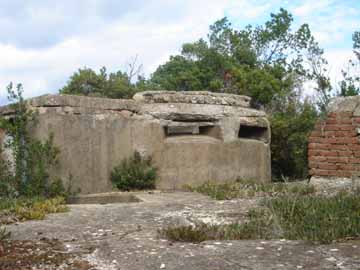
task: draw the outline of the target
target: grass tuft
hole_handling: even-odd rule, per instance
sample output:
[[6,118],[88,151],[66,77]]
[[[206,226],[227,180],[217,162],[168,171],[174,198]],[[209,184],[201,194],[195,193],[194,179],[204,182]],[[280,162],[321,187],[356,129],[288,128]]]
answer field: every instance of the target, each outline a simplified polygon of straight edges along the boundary
[[[31,198],[5,199],[1,200],[0,207],[0,217],[5,217],[12,216],[17,220],[21,221],[30,220],[39,220],[44,219],[47,214],[54,213],[64,212],[68,211],[68,207],[65,204],[65,199],[62,197],[56,197],[51,199],[37,198]],[[2,221],[0,218],[0,223]]]
[[267,203],[269,208],[276,218],[283,231],[283,236],[288,239],[298,239],[307,240],[312,242],[329,243],[334,240],[350,238],[356,238],[360,237],[360,193],[349,194],[345,193],[340,193],[331,197],[320,196],[322,197],[294,197],[288,196],[272,199]]
[[10,237],[11,233],[7,231],[5,227],[0,227],[0,248],[1,246],[1,242],[2,242]]
[[197,243],[208,240],[229,240],[252,239],[275,239],[284,238],[294,240],[304,240],[309,242],[326,244],[336,241],[352,238],[360,238],[360,191],[350,193],[341,192],[334,196],[301,196],[301,192],[296,196],[288,194],[274,198],[267,199],[265,203],[265,208],[260,208],[249,211],[247,222],[222,225],[217,225],[197,224],[193,226],[170,226],[159,231],[160,235],[172,241],[193,242]]
[[213,182],[207,182],[197,187],[186,186],[185,188],[190,191],[197,192],[207,195],[214,199],[219,200],[227,200],[237,198],[250,198],[258,196],[276,196],[286,194],[295,194],[306,195],[315,193],[315,188],[313,185],[302,183],[283,183],[279,182],[275,183],[261,183],[251,180],[238,180],[234,182],[227,182],[222,184],[218,184]]

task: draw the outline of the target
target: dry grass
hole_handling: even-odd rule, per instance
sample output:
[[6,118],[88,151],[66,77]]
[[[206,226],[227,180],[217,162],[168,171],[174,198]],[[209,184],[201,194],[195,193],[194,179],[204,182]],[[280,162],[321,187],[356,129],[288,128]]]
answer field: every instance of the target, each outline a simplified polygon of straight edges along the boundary
[[51,199],[35,198],[2,199],[0,203],[0,223],[11,223],[11,221],[38,220],[44,219],[47,214],[54,213],[64,212],[68,211],[68,207],[65,204],[65,199],[62,197],[56,197]]
[[223,184],[217,184],[213,182],[207,182],[201,185],[196,187],[186,186],[185,188],[190,191],[197,192],[207,195],[217,200],[227,200],[237,198],[246,198],[270,196],[271,197],[287,194],[293,194],[306,195],[315,193],[315,189],[314,186],[303,182],[299,183],[285,183],[281,182],[273,183],[261,183],[251,180],[238,180],[234,182],[227,182]]
[[[266,197],[262,208],[253,209],[248,213],[247,222],[222,225],[217,225],[197,224],[194,226],[170,226],[159,231],[159,235],[173,241],[200,242],[207,240],[229,240],[252,239],[275,239],[284,238],[294,240],[305,240],[311,242],[324,243],[324,244],[351,238],[360,238],[360,189],[349,192],[340,192],[333,196],[317,196],[313,195],[313,188],[307,187],[295,187],[288,188],[271,186],[253,187],[249,190],[254,190],[255,194],[260,190],[266,194],[270,193],[273,197]],[[232,187],[238,187],[238,183],[231,185],[225,184],[218,187],[212,184],[207,184],[197,189],[200,192],[208,195],[216,199],[238,198],[243,195],[238,190]],[[279,195],[274,198],[274,191]]]

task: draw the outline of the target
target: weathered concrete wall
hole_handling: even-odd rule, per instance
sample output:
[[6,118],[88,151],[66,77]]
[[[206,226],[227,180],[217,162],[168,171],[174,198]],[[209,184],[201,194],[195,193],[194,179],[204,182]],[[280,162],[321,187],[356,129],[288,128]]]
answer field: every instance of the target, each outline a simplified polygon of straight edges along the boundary
[[319,121],[315,127],[314,131],[310,134],[308,151],[310,174],[313,176],[326,176],[349,177],[360,176],[360,142],[359,138],[360,132],[360,96],[354,96],[356,97],[338,98],[332,100],[329,106],[329,112],[326,119]]
[[[46,138],[51,131],[54,135],[54,142],[60,149],[60,164],[55,173],[66,182],[71,174],[73,178],[73,188],[80,188],[83,194],[108,191],[112,188],[109,179],[111,169],[124,158],[129,156],[136,150],[145,155],[151,155],[159,170],[158,189],[180,189],[186,184],[196,185],[210,180],[219,182],[239,178],[250,178],[269,182],[271,178],[270,157],[270,129],[265,113],[250,108],[250,98],[242,96],[201,92],[188,92],[184,93],[163,91],[161,92],[144,92],[135,95],[133,100],[119,100],[62,95],[48,95],[28,100],[29,107],[38,111],[38,124],[33,130],[33,137]],[[5,107],[0,112],[12,114]]]

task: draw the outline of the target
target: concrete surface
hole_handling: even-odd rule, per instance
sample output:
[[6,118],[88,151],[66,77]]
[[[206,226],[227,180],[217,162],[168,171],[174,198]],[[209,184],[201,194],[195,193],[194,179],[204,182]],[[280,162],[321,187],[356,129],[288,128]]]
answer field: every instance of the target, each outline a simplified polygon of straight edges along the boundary
[[246,269],[333,269],[353,270],[360,269],[360,241],[351,241],[328,245],[312,245],[297,241],[288,241],[284,239],[265,241],[209,241],[198,244],[172,242],[159,238],[157,230],[169,224],[190,224],[197,221],[216,224],[243,220],[248,210],[259,203],[258,199],[240,199],[228,201],[214,201],[204,196],[194,193],[178,193],[157,193],[151,194],[141,193],[136,195],[143,201],[138,203],[131,203],[96,205],[73,205],[70,212],[66,213],[51,215],[42,221],[31,221],[9,226],[13,239],[27,239],[56,238],[63,242],[69,252],[94,251],[91,253],[85,252],[82,258],[91,263],[95,269],[104,270],[174,269],[223,270]]

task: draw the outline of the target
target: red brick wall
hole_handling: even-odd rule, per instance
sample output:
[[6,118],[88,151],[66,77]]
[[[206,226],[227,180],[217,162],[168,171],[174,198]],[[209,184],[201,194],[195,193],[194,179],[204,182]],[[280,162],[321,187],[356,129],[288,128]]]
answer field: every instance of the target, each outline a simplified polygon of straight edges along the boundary
[[317,176],[334,176],[343,177],[360,176],[360,142],[357,130],[360,126],[360,117],[353,117],[353,112],[332,112],[328,114],[327,119],[318,122],[315,127],[309,138],[308,152],[310,175]]

